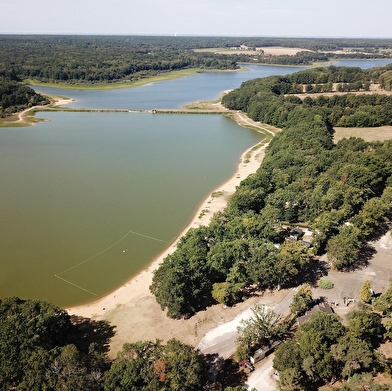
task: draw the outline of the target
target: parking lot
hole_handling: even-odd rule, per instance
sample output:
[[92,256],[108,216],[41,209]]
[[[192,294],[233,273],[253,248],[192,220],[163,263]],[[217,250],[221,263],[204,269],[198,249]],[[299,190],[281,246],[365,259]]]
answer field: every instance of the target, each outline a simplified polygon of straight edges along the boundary
[[[365,281],[369,280],[372,288],[375,294],[383,293],[389,286],[392,268],[392,237],[389,232],[376,241],[369,243],[370,249],[372,256],[369,262],[352,271],[345,272],[329,271],[325,278],[334,283],[334,289],[322,289],[316,288],[312,289],[314,298],[323,297],[331,304],[335,312],[343,316],[349,311],[352,306],[352,298],[356,303],[359,299],[360,291]],[[324,256],[322,261],[327,261]]]

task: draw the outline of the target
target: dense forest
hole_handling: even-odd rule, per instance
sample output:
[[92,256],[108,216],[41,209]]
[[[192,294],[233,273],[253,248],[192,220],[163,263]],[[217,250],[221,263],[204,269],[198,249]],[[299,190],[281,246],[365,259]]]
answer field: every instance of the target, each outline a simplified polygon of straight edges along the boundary
[[[384,373],[389,374],[390,368],[383,352],[379,347],[383,342],[391,339],[392,321],[392,282],[385,293],[373,298],[369,290],[370,283],[367,279],[362,287],[360,296],[361,300],[359,309],[348,313],[345,321],[333,313],[317,312],[295,330],[294,335],[277,348],[273,362],[273,366],[279,373],[279,387],[280,391],[305,390],[310,390],[321,386],[327,382],[331,384],[340,381],[340,385],[330,388],[331,390],[360,391],[358,390],[388,391],[392,389],[391,385],[383,385],[376,381],[374,377],[377,373]],[[300,296],[301,286],[294,297],[291,308],[293,309],[295,296]],[[310,303],[309,307],[313,305],[310,290]]]
[[0,36],[0,75],[11,77],[15,76],[22,79],[30,78],[48,82],[109,82],[139,79],[145,77],[153,76],[159,73],[189,68],[222,69],[234,69],[238,68],[235,57],[205,53],[195,53],[180,40],[174,41],[172,37],[168,38],[160,37],[100,36]]
[[29,87],[14,81],[2,79],[0,77],[0,118],[2,118],[24,109],[28,107],[39,105],[45,105],[50,103],[46,98],[39,94]]
[[[308,65],[318,61],[325,61],[336,58],[388,58],[392,49],[392,41],[384,39],[352,40],[348,39],[280,38],[215,37],[124,36],[47,36],[1,35],[0,40],[0,75],[11,78],[34,79],[45,82],[84,83],[131,81],[175,70],[192,68],[225,70],[239,68],[239,62],[251,62],[269,64]],[[239,51],[235,54],[217,54],[210,52],[195,51],[195,49],[239,47],[245,45],[251,48],[273,46],[296,47],[305,49],[294,56],[265,56],[262,51],[255,51],[251,54]],[[336,54],[335,52],[347,47],[351,48],[349,52]]]
[[132,390],[171,391],[175,390],[200,391],[209,383],[207,359],[198,352],[174,339],[164,344],[159,341],[151,342],[139,342],[125,345],[115,360],[110,360],[107,355],[109,342],[115,331],[107,322],[69,316],[67,312],[44,301],[26,300],[15,298],[0,299],[0,391],[15,390],[37,391],[48,390],[66,390],[117,391]]
[[[242,110],[255,120],[275,125],[283,129],[269,144],[265,157],[258,171],[243,181],[229,201],[225,211],[214,215],[209,226],[191,230],[182,238],[175,252],[167,256],[155,273],[150,289],[163,309],[167,309],[167,316],[175,318],[188,317],[209,305],[218,302],[230,305],[240,300],[255,288],[262,291],[279,287],[295,286],[306,281],[313,256],[327,252],[328,258],[335,269],[344,270],[355,267],[368,240],[390,218],[392,195],[392,142],[366,142],[358,138],[345,139],[334,145],[333,140],[333,125],[358,122],[369,124],[376,118],[378,125],[389,124],[391,101],[388,96],[343,94],[339,96],[307,98],[303,99],[290,93],[297,90],[300,83],[361,83],[362,87],[389,70],[388,68],[365,71],[358,68],[345,68],[329,67],[309,70],[282,77],[276,76],[244,82],[241,87],[224,96],[222,103],[230,109]],[[313,230],[311,249],[300,240],[289,240],[291,233],[287,226],[304,225]]]
[[[232,305],[257,291],[298,285],[312,280],[315,255],[326,253],[332,266],[341,271],[354,269],[363,255],[367,241],[386,229],[392,213],[392,141],[368,142],[356,137],[333,143],[334,126],[364,127],[391,124],[392,96],[379,93],[367,94],[376,84],[387,91],[392,89],[392,67],[366,69],[331,66],[327,68],[315,68],[284,77],[276,76],[249,81],[223,97],[223,104],[230,109],[245,111],[251,118],[283,128],[268,146],[264,160],[258,171],[243,181],[223,212],[215,214],[209,226],[190,230],[181,240],[175,252],[169,255],[155,272],[151,289],[161,307],[172,318],[186,318],[214,303]],[[42,301],[5,298],[0,301],[0,390],[194,390],[245,391],[241,375],[234,381],[223,366],[220,383],[211,379],[209,358],[174,339],[167,342],[147,341],[125,344],[114,361],[108,358],[108,346],[116,328],[105,322],[68,316],[68,312]],[[0,112],[6,114],[24,107],[46,103],[43,97],[18,82],[25,77],[48,81],[83,82],[130,80],[172,70],[190,67],[234,69],[242,57],[193,52],[194,48],[229,47],[237,45],[302,47],[311,50],[337,50],[348,45],[356,49],[353,56],[373,51],[375,56],[382,56],[382,50],[390,48],[390,42],[381,40],[338,40],[259,38],[136,37],[55,37],[0,36]],[[385,391],[391,388],[374,383],[373,374],[390,370],[384,358],[377,348],[381,341],[392,339],[392,286],[362,311],[353,312],[345,325],[336,315],[317,313],[277,349],[274,364],[280,375],[280,389],[285,390],[313,389],[326,382],[351,379],[338,388],[344,390],[368,389]],[[307,226],[313,233],[311,246],[294,236],[291,226]],[[281,320],[272,316],[271,326],[280,339],[289,336],[288,325],[275,325]],[[292,305],[292,311],[298,314],[303,311],[302,298]],[[244,324],[242,340],[249,345],[253,340]],[[236,368],[231,371],[238,375],[238,365],[228,360],[225,364]],[[301,52],[292,62],[305,55]],[[323,95],[319,92],[340,93]]]

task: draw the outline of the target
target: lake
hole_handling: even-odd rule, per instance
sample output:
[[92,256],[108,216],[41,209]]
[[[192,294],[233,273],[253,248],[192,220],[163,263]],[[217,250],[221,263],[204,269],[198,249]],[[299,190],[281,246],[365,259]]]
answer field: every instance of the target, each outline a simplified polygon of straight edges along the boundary
[[[1,173],[0,205],[1,211],[0,240],[1,252],[0,297],[11,296],[45,299],[64,307],[95,300],[118,287],[146,266],[171,243],[189,222],[202,200],[235,172],[241,153],[261,140],[260,134],[240,127],[221,115],[159,115],[131,113],[45,113],[37,114],[49,120],[33,127],[0,129],[0,151]],[[198,100],[216,99],[225,90],[238,87],[245,80],[277,74],[289,74],[301,68],[257,66],[251,65],[248,72],[205,73],[165,82],[151,83],[139,88],[107,91],[73,91],[57,89],[35,88],[39,91],[69,96],[75,99],[73,107],[143,109],[160,108],[178,108],[187,103]]]
[[41,113],[51,121],[27,128],[0,129],[0,158],[2,163],[0,199],[2,223],[0,227],[2,270],[0,277],[0,295],[47,299],[59,305],[67,306],[91,300],[111,291],[142,269],[170,244],[190,220],[200,202],[220,184],[232,176],[238,164],[241,153],[261,140],[260,134],[237,126],[234,122],[221,115],[163,115],[124,113]]

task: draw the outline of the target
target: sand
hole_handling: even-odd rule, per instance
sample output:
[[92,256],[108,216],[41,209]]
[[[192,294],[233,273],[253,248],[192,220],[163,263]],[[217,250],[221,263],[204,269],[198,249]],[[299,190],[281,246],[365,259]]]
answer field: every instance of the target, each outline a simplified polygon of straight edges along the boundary
[[[110,294],[94,302],[66,309],[69,314],[100,320],[106,320],[116,327],[116,334],[111,341],[111,355],[114,356],[121,348],[125,342],[133,342],[141,340],[167,340],[174,337],[184,342],[195,346],[203,335],[218,324],[230,320],[252,304],[251,300],[231,308],[225,308],[221,305],[217,305],[199,313],[190,319],[186,320],[174,320],[167,318],[165,312],[160,309],[149,289],[154,271],[168,254],[174,252],[179,239],[191,228],[196,228],[202,225],[208,225],[214,213],[222,210],[226,207],[228,197],[233,193],[241,181],[258,169],[264,156],[265,145],[260,144],[258,148],[251,148],[242,154],[237,171],[227,182],[217,188],[202,203],[191,221],[175,241],[145,269],[125,284]],[[233,115],[240,125],[259,127],[268,132],[274,133],[278,130],[268,126],[264,126],[251,120],[242,113],[237,112]],[[265,293],[265,301],[272,301],[273,293]],[[257,302],[256,298],[252,301]]]

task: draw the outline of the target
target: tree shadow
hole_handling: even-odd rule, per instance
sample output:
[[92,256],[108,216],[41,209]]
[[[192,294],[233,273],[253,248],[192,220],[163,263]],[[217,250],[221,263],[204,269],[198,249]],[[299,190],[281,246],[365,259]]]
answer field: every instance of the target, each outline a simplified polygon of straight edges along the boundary
[[71,315],[71,322],[75,327],[74,342],[81,351],[88,352],[91,344],[94,344],[96,350],[102,353],[107,353],[109,350],[109,344],[111,339],[115,334],[115,326],[111,326],[106,320],[99,320],[99,321],[74,315]]
[[241,369],[236,361],[232,359],[224,359],[216,354],[211,355],[207,355],[207,360],[209,363],[211,371],[214,375],[213,379],[214,381],[214,390],[223,390],[228,387],[235,387],[239,386],[244,385],[248,377],[247,373]]
[[388,222],[387,222],[371,233],[371,234],[368,238],[369,241],[377,241],[391,229],[390,223]]
[[366,243],[362,248],[359,254],[358,260],[354,264],[349,267],[343,270],[349,272],[362,269],[368,266],[369,266],[369,262],[374,255],[375,255],[377,251],[376,250],[373,246],[368,243]]
[[301,277],[299,284],[308,283],[313,286],[316,286],[318,281],[323,277],[325,277],[328,273],[330,271],[330,267],[329,263],[325,260],[319,259],[314,258],[306,271]]

